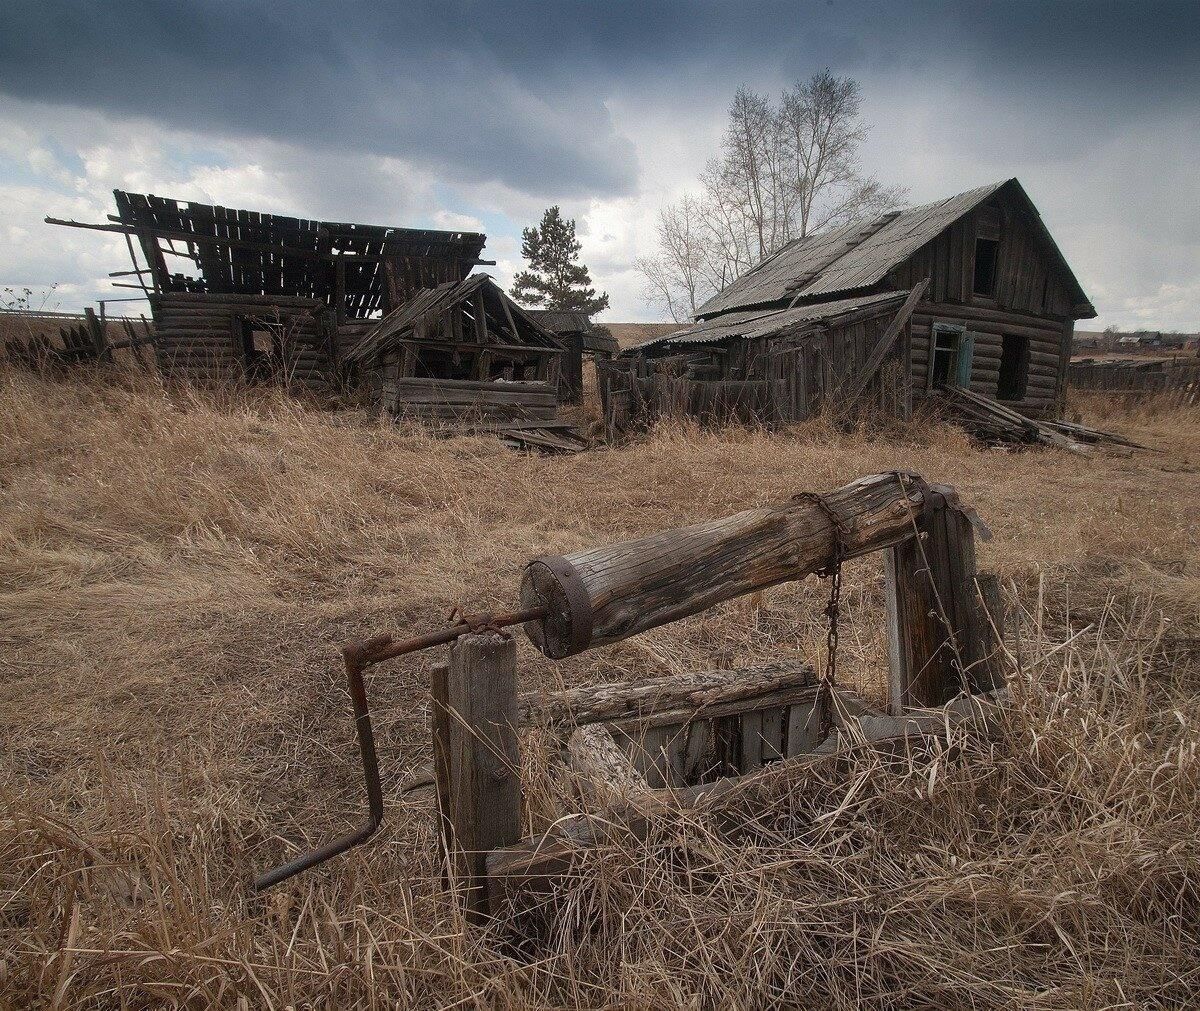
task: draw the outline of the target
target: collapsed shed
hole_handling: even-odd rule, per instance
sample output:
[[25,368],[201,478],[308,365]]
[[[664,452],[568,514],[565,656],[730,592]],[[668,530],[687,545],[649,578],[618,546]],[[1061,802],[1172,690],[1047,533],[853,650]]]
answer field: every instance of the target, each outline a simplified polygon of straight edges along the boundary
[[557,407],[557,383],[564,346],[515,302],[486,274],[478,274],[417,293],[378,323],[346,357],[365,383],[377,392],[381,409],[393,415],[432,421],[480,420],[487,421],[552,421]]
[[344,357],[378,321],[420,291],[465,278],[479,260],[486,237],[478,233],[311,220],[115,190],[117,212],[105,223],[86,223],[47,218],[50,223],[125,235],[133,269],[114,273],[118,286],[138,289],[149,297],[155,326],[158,365],[165,374],[200,380],[283,378],[319,388],[336,383]]
[[[906,379],[910,368],[909,313],[902,313],[910,293],[899,291],[775,311],[750,309],[702,320],[692,327],[629,349],[615,363],[599,366],[606,430],[614,436],[636,422],[687,415],[707,424],[729,421],[772,424],[804,421],[816,411],[826,390],[847,388],[862,381],[853,394],[881,410],[904,418],[911,414],[911,391]],[[868,359],[878,358],[868,373]]]
[[[1061,414],[1075,320],[1097,315],[1021,184],[1012,178],[915,208],[895,211],[796,240],[752,268],[699,308],[695,327],[627,349],[621,356],[642,379],[679,369],[679,354],[688,354],[706,333],[724,332],[714,361],[683,361],[684,376],[696,382],[725,383],[778,382],[776,358],[787,352],[779,339],[793,323],[787,313],[805,312],[809,322],[821,321],[805,338],[812,351],[792,358],[797,364],[838,357],[838,314],[873,299],[905,318],[895,328],[875,323],[881,334],[908,344],[907,349],[882,347],[850,359],[846,368],[822,368],[801,383],[810,392],[804,411],[856,396],[877,378],[869,373],[889,357],[907,362],[905,378],[915,401],[946,387],[962,387],[1035,417]],[[799,420],[790,392],[777,386],[764,389],[758,421]],[[601,385],[602,397],[628,383],[613,369]],[[903,413],[911,401],[905,397],[894,400]],[[905,292],[917,292],[915,304],[902,297]]]

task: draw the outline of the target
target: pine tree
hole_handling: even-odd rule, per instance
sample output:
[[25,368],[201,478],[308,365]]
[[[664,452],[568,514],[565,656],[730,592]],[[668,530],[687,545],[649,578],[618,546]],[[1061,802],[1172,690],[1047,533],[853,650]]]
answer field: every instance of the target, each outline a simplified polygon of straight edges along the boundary
[[608,308],[609,298],[606,292],[597,295],[587,267],[577,262],[582,245],[576,238],[575,219],[563,219],[558,206],[552,206],[545,211],[540,225],[523,229],[521,253],[531,268],[517,273],[510,293],[515,300],[524,306],[561,311],[577,311],[592,315]]

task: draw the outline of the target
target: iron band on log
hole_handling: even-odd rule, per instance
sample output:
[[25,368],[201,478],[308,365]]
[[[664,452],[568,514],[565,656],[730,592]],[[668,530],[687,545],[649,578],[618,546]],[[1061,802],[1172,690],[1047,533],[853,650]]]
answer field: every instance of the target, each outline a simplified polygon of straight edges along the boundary
[[[549,616],[524,625],[529,638],[548,656],[557,660],[697,613],[726,600],[824,570],[840,558],[851,558],[901,542],[914,534],[914,523],[931,499],[926,484],[915,474],[892,472],[864,477],[815,499],[806,495],[775,506],[747,510],[724,518],[559,557],[543,557],[527,564],[521,586],[522,608],[546,606]],[[843,527],[840,537],[833,516]]]

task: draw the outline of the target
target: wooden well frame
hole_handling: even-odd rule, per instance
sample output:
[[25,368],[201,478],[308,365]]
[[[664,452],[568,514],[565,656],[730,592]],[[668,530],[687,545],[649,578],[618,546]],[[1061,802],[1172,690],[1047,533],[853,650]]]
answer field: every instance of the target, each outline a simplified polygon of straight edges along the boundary
[[[522,590],[522,605],[542,603],[547,617],[525,625],[532,641],[553,658],[612,643],[761,588],[828,570],[842,559],[879,551],[884,554],[886,619],[889,652],[888,713],[874,712],[851,693],[824,686],[811,668],[795,663],[578,689],[538,698],[517,697],[516,643],[496,630],[460,636],[451,646],[449,663],[434,668],[432,730],[442,840],[470,919],[482,923],[516,893],[568,870],[593,839],[589,818],[624,818],[635,832],[651,810],[688,805],[768,766],[836,751],[843,736],[876,741],[945,729],[952,720],[980,715],[1002,697],[1005,616],[997,579],[976,569],[975,530],[987,531],[952,488],[927,484],[915,474],[896,473],[866,477],[824,496],[800,495],[789,502],[629,542],[531,563]],[[522,839],[519,731],[530,724],[553,730],[587,809],[536,838]]]

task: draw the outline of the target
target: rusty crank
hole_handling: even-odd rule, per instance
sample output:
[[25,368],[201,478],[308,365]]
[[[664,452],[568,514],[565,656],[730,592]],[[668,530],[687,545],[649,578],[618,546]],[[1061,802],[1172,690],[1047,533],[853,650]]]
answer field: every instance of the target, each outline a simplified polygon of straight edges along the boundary
[[384,661],[452,641],[467,633],[493,631],[547,617],[546,607],[535,607],[511,613],[465,615],[457,608],[448,616],[452,624],[445,629],[397,642],[388,634],[348,644],[343,649],[348,685],[352,702],[369,805],[369,816],[358,828],[256,878],[253,883],[253,891],[260,892],[366,841],[377,830],[383,819],[383,793],[363,677],[367,668]]

